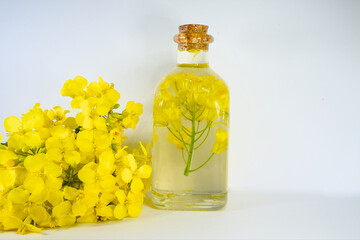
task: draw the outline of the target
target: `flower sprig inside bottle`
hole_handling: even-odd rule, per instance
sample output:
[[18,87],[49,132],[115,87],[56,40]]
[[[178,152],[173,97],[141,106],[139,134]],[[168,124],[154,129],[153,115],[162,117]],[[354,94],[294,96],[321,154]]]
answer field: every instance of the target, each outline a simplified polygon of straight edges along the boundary
[[185,166],[184,174],[188,176],[190,172],[194,172],[202,167],[210,161],[214,154],[219,154],[227,150],[228,142],[228,133],[226,129],[221,127],[216,130],[215,137],[215,142],[207,160],[195,168],[191,169],[191,163],[196,150],[200,148],[208,139],[210,131],[215,125],[220,124],[227,126],[229,111],[229,96],[227,88],[223,82],[214,76],[197,76],[182,72],[181,73],[168,75],[158,87],[159,89],[155,95],[154,106],[154,127],[166,127],[168,130],[168,141],[181,150]]
[[66,81],[61,91],[61,95],[72,97],[71,107],[82,109],[75,117],[66,117],[68,111],[57,106],[50,110],[42,110],[38,103],[20,118],[12,116],[5,119],[4,125],[9,137],[7,141],[0,146],[0,230],[15,230],[19,233],[32,232],[40,232],[42,228],[47,228],[68,226],[78,222],[95,222],[120,219],[127,217],[137,217],[141,211],[145,192],[149,189],[151,172],[149,151],[150,143],[145,147],[140,143],[140,147],[131,152],[122,144],[126,138],[123,134],[125,129],[130,128],[135,129],[137,123],[142,112],[142,104],[130,101],[122,112],[116,112],[120,95],[114,88],[114,84],[108,84],[100,77],[98,81],[88,84],[85,78],[78,76],[71,80]]

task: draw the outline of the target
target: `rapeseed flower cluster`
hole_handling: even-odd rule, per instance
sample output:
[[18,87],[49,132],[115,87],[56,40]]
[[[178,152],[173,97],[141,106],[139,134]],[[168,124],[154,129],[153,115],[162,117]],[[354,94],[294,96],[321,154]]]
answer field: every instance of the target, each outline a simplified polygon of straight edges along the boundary
[[[154,117],[154,126],[153,143],[157,140],[155,127],[165,127],[169,130],[167,140],[181,150],[185,166],[184,174],[186,175],[200,168],[208,162],[214,154],[219,154],[227,150],[228,142],[229,101],[229,93],[227,87],[223,81],[212,75],[202,76],[197,76],[190,73],[180,72],[180,73],[168,75],[158,86],[158,90],[155,95],[153,111]],[[206,142],[213,127],[218,124],[223,125],[215,130],[215,142],[208,159],[199,167],[195,169],[190,169],[192,159],[194,152]]]
[[61,94],[72,98],[71,104],[72,108],[81,110],[75,117],[66,117],[69,111],[57,106],[49,110],[43,110],[38,103],[20,118],[12,116],[5,119],[4,126],[8,136],[7,142],[0,145],[0,230],[14,230],[19,233],[32,232],[41,232],[42,228],[49,228],[70,226],[78,222],[95,222],[121,219],[127,217],[137,217],[141,211],[145,192],[150,188],[151,158],[149,154],[150,143],[144,147],[140,141],[140,148],[131,151],[123,144],[127,137],[123,135],[125,129],[130,128],[135,129],[142,111],[142,104],[130,101],[122,112],[116,112],[120,95],[114,88],[114,84],[109,84],[100,77],[98,81],[89,83],[82,76],[78,76],[66,82],[61,90]]

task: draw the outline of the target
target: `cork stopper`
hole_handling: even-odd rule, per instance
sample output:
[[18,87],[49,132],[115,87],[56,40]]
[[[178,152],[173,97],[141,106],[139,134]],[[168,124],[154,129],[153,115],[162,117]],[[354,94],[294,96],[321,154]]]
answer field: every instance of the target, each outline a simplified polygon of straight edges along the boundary
[[213,38],[212,36],[207,34],[208,27],[207,25],[195,24],[185,24],[187,25],[183,25],[179,26],[179,34],[174,35],[174,41],[179,44],[178,45],[178,49],[179,51],[190,50],[202,50],[207,51],[209,43],[213,42]]

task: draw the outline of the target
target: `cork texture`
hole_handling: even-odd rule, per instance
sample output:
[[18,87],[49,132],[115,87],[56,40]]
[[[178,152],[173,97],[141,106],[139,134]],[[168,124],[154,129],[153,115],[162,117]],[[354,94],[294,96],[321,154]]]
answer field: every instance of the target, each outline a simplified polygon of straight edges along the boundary
[[208,27],[207,25],[195,24],[185,24],[187,25],[183,25],[179,26],[179,34],[174,35],[174,41],[179,44],[178,45],[178,50],[182,51],[185,50],[202,50],[207,51],[210,43],[214,41],[212,36],[207,34]]

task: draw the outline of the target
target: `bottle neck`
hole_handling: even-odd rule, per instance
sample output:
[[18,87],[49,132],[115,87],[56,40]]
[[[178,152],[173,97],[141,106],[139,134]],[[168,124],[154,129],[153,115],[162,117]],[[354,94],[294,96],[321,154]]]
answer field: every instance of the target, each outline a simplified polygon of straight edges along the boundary
[[208,51],[200,50],[191,50],[189,51],[185,50],[181,50],[183,51],[178,51],[177,58],[177,66],[182,67],[208,67],[209,58],[208,55]]

